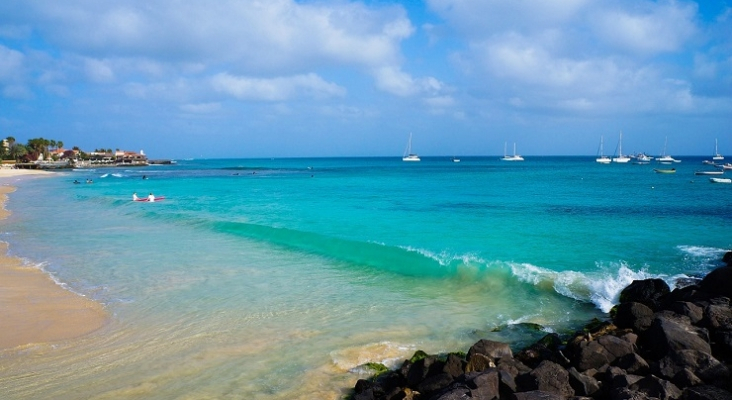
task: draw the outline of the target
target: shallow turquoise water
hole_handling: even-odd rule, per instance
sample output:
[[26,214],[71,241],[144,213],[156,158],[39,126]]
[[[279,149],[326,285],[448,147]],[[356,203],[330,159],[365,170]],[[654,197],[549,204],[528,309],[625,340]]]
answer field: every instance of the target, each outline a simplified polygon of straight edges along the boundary
[[[530,340],[519,328],[490,333],[493,328],[524,322],[540,323],[549,331],[564,331],[608,310],[620,290],[633,279],[659,275],[673,285],[677,277],[704,274],[731,248],[732,188],[693,174],[703,159],[686,158],[672,175],[654,174],[654,165],[599,165],[590,158],[543,158],[510,164],[493,158],[467,158],[456,164],[445,158],[426,158],[420,163],[403,163],[399,158],[329,159],[204,160],[179,161],[177,165],[76,171],[19,182],[7,205],[13,213],[1,230],[12,254],[22,256],[71,289],[104,303],[113,317],[109,327],[81,341],[8,352],[0,357],[0,386],[8,388],[11,398],[248,398],[336,398],[361,375],[356,366],[368,361],[397,362],[419,348],[432,352],[462,350],[485,335],[502,340]],[[167,197],[159,203],[138,203],[130,201],[133,192]],[[93,184],[71,184],[91,177]]]

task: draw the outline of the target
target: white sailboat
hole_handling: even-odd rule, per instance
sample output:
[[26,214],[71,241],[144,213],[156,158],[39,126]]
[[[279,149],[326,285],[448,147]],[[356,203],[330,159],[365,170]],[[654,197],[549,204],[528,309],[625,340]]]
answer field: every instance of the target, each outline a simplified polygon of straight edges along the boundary
[[410,134],[408,144],[403,156],[403,161],[412,162],[416,162],[421,161],[418,155],[411,152],[412,134],[411,132]]
[[621,130],[620,134],[618,146],[618,156],[613,158],[612,159],[613,162],[618,163],[628,163],[631,159],[631,158],[622,154],[622,132]]
[[712,160],[719,161],[724,160],[724,156],[721,155],[718,151],[718,146],[717,148],[718,142],[717,144],[717,140],[715,137],[715,152],[713,158],[712,156]]
[[507,143],[504,143],[504,157],[500,160],[505,161],[524,161],[524,158],[519,155],[516,154],[516,144],[514,141],[513,155],[511,156],[507,155]]
[[601,140],[599,149],[599,153],[600,157],[596,159],[596,162],[604,164],[607,164],[611,162],[610,158],[604,155],[603,146],[603,136],[601,136]]
[[656,158],[657,162],[665,164],[676,163],[680,162],[680,160],[677,160],[672,157],[671,156],[666,154],[667,141],[667,137],[666,137],[663,150],[663,155],[662,153],[661,157]]

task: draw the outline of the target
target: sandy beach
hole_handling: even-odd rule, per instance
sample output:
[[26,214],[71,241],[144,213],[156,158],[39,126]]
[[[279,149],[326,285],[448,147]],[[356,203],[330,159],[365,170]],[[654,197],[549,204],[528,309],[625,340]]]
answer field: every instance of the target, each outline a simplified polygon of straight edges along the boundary
[[[0,317],[7,329],[0,330],[0,350],[36,343],[51,343],[76,338],[92,332],[102,327],[106,322],[108,317],[102,305],[65,289],[54,282],[47,274],[36,268],[24,266],[22,260],[7,256],[8,249],[6,243],[0,243]],[[0,189],[0,225],[10,213],[4,208],[8,194],[15,190],[13,186],[2,185]],[[0,178],[16,177],[26,175],[52,174],[45,171],[0,169]]]

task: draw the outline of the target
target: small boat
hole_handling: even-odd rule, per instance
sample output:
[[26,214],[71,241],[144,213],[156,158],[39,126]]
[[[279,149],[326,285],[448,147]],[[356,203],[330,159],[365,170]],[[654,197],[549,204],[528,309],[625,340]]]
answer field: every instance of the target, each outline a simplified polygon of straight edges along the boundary
[[732,170],[732,163],[728,163],[721,165],[721,168],[724,170]]
[[457,157],[453,157],[452,160],[452,162],[457,163],[459,163],[461,160],[458,158]]
[[729,184],[732,183],[732,179],[730,178],[710,178],[710,182],[715,183],[725,183]]
[[504,157],[500,159],[503,161],[524,161],[524,158],[521,156],[516,154],[516,143],[514,143],[514,148],[513,155],[511,156],[507,155],[506,148],[507,145],[508,144],[504,143]]
[[402,159],[404,160],[402,161],[413,162],[417,162],[421,161],[418,155],[411,152],[412,134],[410,133],[408,144]]
[[721,175],[725,172],[724,171],[718,170],[714,171],[697,171],[696,170],[695,175]]
[[677,160],[672,157],[671,156],[666,154],[667,142],[667,136],[666,138],[662,155],[655,160],[658,162],[664,164],[677,163],[681,160]]
[[646,164],[650,162],[653,158],[652,156],[648,156],[648,155],[644,153],[641,153],[637,155],[636,156],[637,163],[642,164]]
[[621,130],[620,134],[618,146],[618,156],[613,158],[612,157],[612,162],[619,163],[628,163],[631,159],[631,158],[622,154],[622,132]]
[[717,139],[715,139],[715,150],[714,154],[712,158],[713,160],[718,161],[724,160],[724,157],[718,152]]
[[603,164],[608,164],[612,161],[611,160],[610,158],[604,155],[603,148],[603,136],[601,136],[601,140],[599,149],[599,153],[600,157],[596,158],[596,162]]
[[655,169],[653,170],[657,173],[666,174],[672,174],[676,172],[676,169],[674,168],[670,168],[672,169]]

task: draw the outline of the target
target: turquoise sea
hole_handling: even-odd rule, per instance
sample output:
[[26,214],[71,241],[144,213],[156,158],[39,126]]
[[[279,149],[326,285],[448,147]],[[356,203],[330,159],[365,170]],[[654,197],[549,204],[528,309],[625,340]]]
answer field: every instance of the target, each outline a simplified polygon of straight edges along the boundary
[[[29,346],[0,353],[0,387],[7,399],[339,399],[365,372],[358,366],[366,362],[400,363],[418,349],[433,353],[463,350],[482,337],[523,343],[547,332],[567,332],[592,318],[605,316],[622,288],[634,279],[659,276],[674,286],[678,278],[700,276],[714,268],[732,244],[732,185],[713,184],[693,171],[707,169],[698,157],[682,157],[675,174],[655,174],[656,165],[599,165],[591,157],[527,157],[523,163],[501,162],[498,157],[464,158],[457,164],[449,158],[424,158],[417,164],[391,158],[178,160],[177,165],[68,171],[49,177],[4,181],[19,187],[6,204],[13,213],[0,229],[13,254],[48,272],[59,284],[104,304],[112,317],[104,329],[74,342]],[[166,199],[155,203],[131,202],[133,191],[142,197],[151,192]],[[535,333],[523,323],[541,324],[545,330]]]

